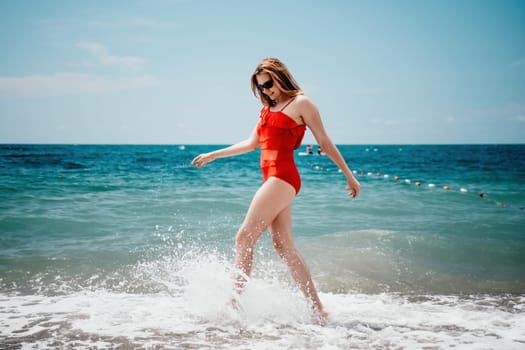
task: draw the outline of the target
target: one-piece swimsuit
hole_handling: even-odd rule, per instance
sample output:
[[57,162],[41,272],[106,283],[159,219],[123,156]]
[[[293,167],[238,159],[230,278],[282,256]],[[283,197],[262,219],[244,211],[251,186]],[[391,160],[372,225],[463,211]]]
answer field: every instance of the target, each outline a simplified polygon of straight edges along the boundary
[[292,99],[278,111],[271,111],[268,106],[263,107],[257,127],[257,132],[261,149],[260,164],[263,176],[263,184],[270,177],[276,177],[288,183],[294,187],[296,194],[300,192],[301,182],[299,174],[294,161],[294,150],[300,147],[306,129],[305,125],[298,124],[298,123],[282,111],[295,99]]

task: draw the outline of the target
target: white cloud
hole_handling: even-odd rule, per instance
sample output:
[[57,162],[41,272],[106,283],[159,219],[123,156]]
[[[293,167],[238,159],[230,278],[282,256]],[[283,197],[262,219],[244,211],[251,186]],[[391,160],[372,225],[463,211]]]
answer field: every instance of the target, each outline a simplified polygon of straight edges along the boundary
[[106,47],[98,42],[81,41],[76,44],[76,47],[86,50],[96,58],[98,62],[104,65],[108,65],[123,66],[127,68],[134,69],[138,69],[145,63],[145,59],[139,57],[127,56],[118,56],[110,55]]
[[372,119],[372,123],[377,125],[392,126],[399,125],[402,123],[398,120],[394,119]]
[[509,102],[499,106],[495,106],[475,111],[472,112],[476,116],[480,116],[487,119],[494,120],[501,120],[501,119],[517,121],[521,121],[525,115],[525,103],[519,102]]
[[123,22],[124,25],[142,27],[152,29],[171,29],[179,27],[183,27],[181,22],[167,21],[156,20],[142,17],[127,17]]
[[456,118],[453,116],[448,116],[447,118],[446,116],[445,122],[448,124],[454,124],[456,122]]
[[525,123],[525,115],[520,115],[516,116],[513,118],[511,119],[518,122]]
[[520,67],[521,66],[525,65],[525,58],[521,58],[517,60],[516,60],[510,64],[511,67],[516,68]]
[[148,75],[137,76],[121,78],[113,78],[97,75],[77,73],[57,73],[50,75],[37,75],[21,77],[0,77],[0,97],[17,96],[58,96],[114,92],[130,89],[151,87],[157,85],[158,81],[156,77]]
[[350,93],[357,95],[380,95],[384,94],[389,91],[385,88],[377,87],[358,87],[350,89]]

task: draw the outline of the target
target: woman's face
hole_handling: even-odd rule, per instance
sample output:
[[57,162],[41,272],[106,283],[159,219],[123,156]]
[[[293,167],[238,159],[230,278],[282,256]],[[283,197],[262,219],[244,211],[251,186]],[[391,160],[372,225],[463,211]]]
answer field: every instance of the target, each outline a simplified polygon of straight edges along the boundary
[[271,99],[274,101],[278,100],[281,94],[280,90],[278,88],[274,83],[269,74],[265,73],[261,73],[256,75],[257,87],[260,92],[266,95]]

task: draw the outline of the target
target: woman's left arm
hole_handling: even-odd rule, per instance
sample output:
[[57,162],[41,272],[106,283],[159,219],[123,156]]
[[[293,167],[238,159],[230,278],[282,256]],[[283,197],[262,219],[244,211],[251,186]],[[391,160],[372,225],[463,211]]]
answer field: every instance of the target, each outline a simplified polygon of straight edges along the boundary
[[350,194],[354,199],[359,193],[361,185],[353,175],[349,167],[336,146],[331,140],[326,131],[322,122],[319,111],[313,102],[307,97],[303,95],[299,97],[297,106],[306,125],[311,131],[322,150],[338,167],[344,174],[347,180],[347,185],[346,189],[350,191],[349,196]]

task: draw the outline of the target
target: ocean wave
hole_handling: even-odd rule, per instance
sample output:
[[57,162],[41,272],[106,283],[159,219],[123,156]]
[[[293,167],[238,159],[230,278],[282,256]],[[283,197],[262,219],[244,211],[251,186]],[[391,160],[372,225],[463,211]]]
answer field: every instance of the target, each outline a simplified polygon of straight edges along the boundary
[[0,343],[10,347],[63,347],[108,349],[117,347],[178,349],[183,348],[216,349],[291,349],[450,348],[521,349],[525,341],[525,296],[500,296],[478,295],[472,296],[412,295],[408,296],[394,293],[369,294],[351,293],[319,293],[331,315],[327,323],[321,326],[311,316],[308,305],[297,290],[277,280],[252,278],[240,300],[241,310],[230,308],[227,300],[231,297],[231,269],[219,259],[209,256],[193,264],[186,264],[178,276],[184,278],[173,286],[173,278],[162,282],[168,285],[166,290],[154,293],[123,293],[105,289],[81,291],[57,296],[0,294],[0,311],[4,316],[0,321]]

